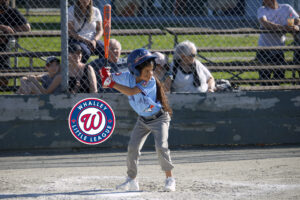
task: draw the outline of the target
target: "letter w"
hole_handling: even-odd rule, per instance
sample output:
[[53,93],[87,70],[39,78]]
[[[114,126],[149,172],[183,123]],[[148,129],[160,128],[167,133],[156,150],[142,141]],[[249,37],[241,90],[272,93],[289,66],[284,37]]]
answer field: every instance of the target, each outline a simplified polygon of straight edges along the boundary
[[90,131],[92,129],[96,130],[97,129],[100,127],[102,119],[102,115],[101,112],[98,111],[97,113],[99,117],[99,121],[97,126],[95,128],[95,124],[94,123],[96,115],[93,115],[91,120],[90,127],[87,127],[88,121],[91,115],[92,114],[86,114],[81,117],[81,122],[85,123],[84,124],[84,127],[85,131]]

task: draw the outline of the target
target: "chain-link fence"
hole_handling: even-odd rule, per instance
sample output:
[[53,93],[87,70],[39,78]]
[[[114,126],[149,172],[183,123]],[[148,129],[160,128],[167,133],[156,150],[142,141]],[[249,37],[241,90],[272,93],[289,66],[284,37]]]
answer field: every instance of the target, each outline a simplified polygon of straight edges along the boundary
[[[148,49],[152,52],[158,52],[157,67],[154,74],[165,84],[165,89],[174,92],[205,92],[215,90],[214,85],[219,91],[231,90],[233,86],[281,86],[297,88],[300,82],[299,73],[300,57],[299,40],[299,20],[300,2],[296,0],[279,0],[275,1],[249,0],[121,0],[73,0],[68,2],[68,42],[69,46],[67,59],[68,67],[59,64],[51,55],[61,59],[62,45],[61,21],[62,21],[60,1],[34,0],[24,0],[16,1],[2,0],[0,4],[0,60],[0,83],[1,94],[35,94],[69,92],[73,93],[82,92],[110,92],[115,90],[102,89],[99,71],[104,64],[103,51],[103,8],[105,4],[112,4],[112,32],[110,45],[109,62],[112,72],[122,72],[127,71],[126,60],[128,53],[135,49],[143,47]],[[60,83],[65,77],[68,81],[68,88],[66,92]],[[68,68],[68,78],[60,74],[60,70]]]

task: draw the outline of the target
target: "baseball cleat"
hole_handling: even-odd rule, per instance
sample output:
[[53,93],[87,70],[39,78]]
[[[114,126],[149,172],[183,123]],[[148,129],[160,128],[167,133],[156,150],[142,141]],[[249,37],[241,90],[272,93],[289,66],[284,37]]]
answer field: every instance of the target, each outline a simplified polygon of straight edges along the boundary
[[175,191],[176,189],[176,185],[175,178],[171,177],[169,177],[166,179],[165,186],[165,191],[171,192],[169,191]]
[[136,179],[132,179],[128,177],[127,178],[125,182],[121,184],[116,187],[117,190],[134,191],[139,191],[139,186],[138,181],[134,180]]

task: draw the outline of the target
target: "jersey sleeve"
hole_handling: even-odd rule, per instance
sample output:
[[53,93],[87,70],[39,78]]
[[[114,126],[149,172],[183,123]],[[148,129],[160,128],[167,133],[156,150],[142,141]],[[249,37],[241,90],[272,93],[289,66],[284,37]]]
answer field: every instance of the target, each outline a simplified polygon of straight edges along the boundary
[[156,82],[154,78],[153,77],[149,80],[151,81],[145,82],[147,81],[142,81],[137,84],[137,87],[142,91],[142,95],[143,94],[146,96],[152,91],[156,88]]
[[129,72],[126,72],[122,73],[112,73],[112,79],[117,83],[121,85],[128,86],[129,88],[130,84],[129,86],[130,77],[130,73]]

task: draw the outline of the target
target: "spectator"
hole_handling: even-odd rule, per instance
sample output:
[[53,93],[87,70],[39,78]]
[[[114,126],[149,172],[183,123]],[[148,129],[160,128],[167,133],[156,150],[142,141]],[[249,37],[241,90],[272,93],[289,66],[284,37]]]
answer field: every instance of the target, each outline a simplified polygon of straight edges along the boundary
[[187,0],[189,1],[183,0],[175,0],[175,4],[174,13],[176,16],[201,16],[205,15],[206,11],[205,4],[204,6],[204,1],[194,0]]
[[156,57],[155,61],[156,65],[156,70],[155,68],[154,74],[160,81],[163,85],[165,91],[168,92],[169,92],[171,86],[172,78],[172,73],[170,70],[170,69],[168,61],[168,57],[165,55],[159,52],[155,52],[154,54]]
[[[294,50],[293,63],[295,65],[300,65],[300,50],[296,50],[295,52]],[[300,32],[299,32],[295,34],[294,35],[294,45],[296,46],[300,46]],[[299,18],[295,20],[295,25],[299,25],[297,26],[300,27],[300,22]],[[300,70],[298,70],[298,75],[300,79]]]
[[72,93],[96,93],[97,91],[97,82],[95,72],[93,68],[89,65],[87,65],[81,62],[82,54],[80,45],[76,44],[70,44],[69,49],[69,57],[68,55],[69,63],[69,91]]
[[[296,12],[290,5],[286,4],[278,4],[276,0],[263,0],[263,6],[258,9],[257,13],[259,22],[260,22],[261,28],[269,29],[274,30],[291,31],[292,32],[299,31],[299,27],[294,25],[288,26],[287,22],[289,17],[295,18],[299,18],[299,16]],[[266,50],[257,52],[257,60],[262,63],[277,65],[284,65],[285,63],[284,52],[279,50],[271,50],[265,51]],[[285,35],[282,33],[264,33],[260,35],[258,43],[259,46],[285,46]],[[273,71],[273,79],[280,79],[284,78],[285,70],[279,69],[274,70],[260,70],[259,75],[261,79],[271,79],[271,75]]]
[[171,64],[171,68],[173,76],[173,80],[171,88],[172,92],[178,92],[195,93],[202,92],[200,93],[207,92],[215,92],[215,81],[213,77],[209,71],[200,61],[195,58],[197,54],[197,49],[194,43],[189,41],[185,41],[178,44],[175,48],[173,63]]
[[[31,30],[30,26],[24,17],[17,9],[9,7],[9,0],[0,0],[0,32],[4,33],[5,34],[12,34],[16,32],[24,32],[29,31]],[[6,52],[9,40],[9,38],[5,37],[0,37],[0,52]],[[7,56],[3,56],[1,57],[0,58],[0,69],[4,69],[9,68],[9,57]],[[0,78],[0,86],[3,85],[7,85],[8,83],[8,79],[4,78]]]
[[[121,46],[120,42],[115,39],[110,39],[109,47],[108,64],[111,68],[110,72],[111,71],[113,73],[119,73],[120,71],[120,67],[119,69],[118,63],[120,59],[121,51]],[[112,92],[112,89],[104,88],[102,88],[101,82],[101,78],[99,72],[99,71],[105,64],[105,58],[99,58],[89,63],[93,68],[96,74],[97,80],[98,92]],[[115,93],[116,90],[113,89]]]
[[102,17],[100,12],[98,8],[94,7],[92,0],[77,0],[73,6],[69,7],[68,12],[68,17],[69,23],[68,21],[69,33],[70,37],[69,44],[75,43],[80,45],[82,49],[82,63],[86,63],[93,52],[95,54],[99,56],[99,58],[103,57],[104,53],[104,44],[100,39],[103,33],[102,22]]
[[140,0],[126,0],[128,1],[120,0],[114,0],[113,2],[115,10],[116,15],[119,16],[126,17],[130,17],[137,16],[140,8],[142,4],[142,1]]
[[61,93],[62,90],[61,85],[62,77],[60,73],[60,61],[58,58],[54,57],[50,57],[46,60],[46,64],[45,67],[48,74],[40,76],[36,76],[22,77],[20,80],[21,84],[19,90],[15,93],[20,94],[57,94]]
[[[112,4],[112,1],[110,0],[93,0],[93,2],[96,8],[97,7],[100,11],[101,12],[103,12],[103,9],[104,11],[104,6],[107,4]],[[103,13],[102,14],[103,17]]]

